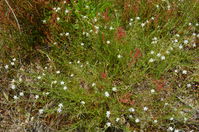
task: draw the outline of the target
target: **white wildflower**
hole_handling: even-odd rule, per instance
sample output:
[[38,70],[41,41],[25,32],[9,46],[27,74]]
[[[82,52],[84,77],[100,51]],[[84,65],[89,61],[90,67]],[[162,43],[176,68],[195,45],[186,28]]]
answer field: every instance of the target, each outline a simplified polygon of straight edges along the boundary
[[148,110],[148,107],[144,107],[143,110],[146,111]]
[[107,97],[111,96],[110,95],[106,90],[105,95]]
[[133,108],[129,108],[129,112],[135,112],[135,109]]
[[139,123],[140,121],[137,117],[135,121],[137,123]]

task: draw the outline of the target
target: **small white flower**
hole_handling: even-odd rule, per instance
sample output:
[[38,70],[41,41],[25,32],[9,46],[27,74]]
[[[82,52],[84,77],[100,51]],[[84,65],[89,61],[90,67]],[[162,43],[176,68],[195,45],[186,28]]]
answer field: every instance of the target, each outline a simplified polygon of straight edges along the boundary
[[132,23],[130,21],[129,26],[132,26]]
[[86,36],[89,37],[91,35],[88,33],[86,33]]
[[57,21],[61,20],[59,19],[61,18],[57,17]]
[[17,97],[15,94],[13,98],[16,100],[18,99],[18,95]]
[[175,73],[179,73],[178,72],[177,68],[176,70],[174,70]]
[[96,83],[92,83],[92,87],[96,86]]
[[111,96],[110,95],[106,90],[105,95],[107,97]]
[[57,110],[58,113],[61,113],[62,111],[61,107],[60,109],[59,107]]
[[167,103],[163,104],[166,106],[169,104]]
[[11,62],[11,65],[14,66],[16,64],[13,62]]
[[188,44],[189,41],[188,40],[184,40],[184,44]]
[[109,112],[111,111],[107,111],[106,113],[106,117],[109,118],[111,113]]
[[137,123],[139,123],[140,121],[137,117],[135,121]]
[[88,18],[86,17],[88,16],[83,16],[84,19]]
[[112,91],[116,92],[118,90],[116,89],[118,88],[114,87],[113,86]]
[[66,31],[65,36],[69,36],[69,33],[67,32]]
[[152,17],[150,18],[153,20],[156,18]]
[[52,81],[53,84],[56,84],[58,82],[56,81]]
[[20,96],[24,96],[24,93],[22,92],[19,93]]
[[193,43],[192,46],[195,47],[196,47],[196,43]]
[[156,91],[153,89],[151,89],[151,93],[154,93]]
[[112,26],[108,29],[113,30],[114,28]]
[[150,54],[154,54],[156,52],[152,51],[151,50]]
[[61,109],[63,106],[63,104],[61,103],[58,105]]
[[59,11],[62,9],[59,7],[58,6],[56,10]]
[[46,92],[46,95],[49,95],[49,92]]
[[39,95],[35,95],[35,99],[38,99],[39,97]]
[[143,23],[142,22],[141,27],[144,27],[145,25],[145,23]]
[[188,71],[184,70],[183,69],[182,74],[187,74],[187,72]]
[[161,56],[161,60],[165,60],[165,56]]
[[110,127],[111,125],[110,121],[109,123],[108,121],[106,124],[107,127]]
[[66,83],[63,81],[61,81],[60,84],[63,85]]
[[81,101],[80,104],[84,105],[85,103],[85,101]]
[[39,114],[43,114],[44,110],[43,109],[39,109]]
[[123,58],[122,57],[120,54],[116,56],[119,58]]
[[196,33],[191,34],[194,36],[196,36]]
[[70,12],[69,11],[67,8],[65,11],[66,14]]
[[187,24],[190,26],[193,24],[191,23]]
[[179,41],[176,39],[173,41],[176,43]]
[[136,17],[136,20],[140,20],[140,17]]
[[97,18],[95,16],[94,21],[95,22],[97,22]]
[[196,23],[196,26],[199,26],[199,23]]
[[162,55],[159,53],[158,52],[157,57],[160,57]]
[[7,69],[9,68],[9,65],[5,65],[4,68]]
[[109,40],[105,43],[110,44],[110,41]]
[[89,6],[88,5],[84,6],[87,8],[85,9],[89,9]]
[[171,117],[170,120],[173,121],[173,119],[175,118]]
[[84,46],[84,43],[81,43],[81,46]]
[[77,63],[79,64],[80,62],[78,59]]
[[155,37],[151,39],[154,41],[157,41],[158,39],[159,38]]
[[173,131],[175,129],[173,127],[169,127],[168,129],[169,131]]
[[159,121],[155,120],[152,122],[156,123]]
[[129,118],[133,118],[133,116],[131,115],[129,115]]
[[167,7],[169,11],[171,7],[171,6],[169,4]]
[[190,88],[191,86],[191,84],[187,84],[187,87]]
[[184,119],[185,122],[188,120],[185,116]]
[[99,27],[97,26],[94,27],[96,28],[94,29],[99,30]]
[[41,78],[41,76],[38,76],[37,79],[40,80]]
[[169,54],[170,54],[170,51],[167,50],[166,53]]
[[175,128],[174,132],[180,132],[180,130],[176,129]]
[[133,19],[133,18],[131,18],[130,20],[132,23]]
[[129,108],[129,112],[135,112],[135,109],[133,108]]
[[42,20],[42,21],[45,25],[47,21],[46,20]]
[[154,60],[155,59],[151,58],[149,60],[150,63],[154,62]]
[[57,42],[52,43],[55,45],[57,45]]
[[66,90],[68,89],[67,86],[64,86],[63,89]]
[[144,107],[143,110],[146,111],[148,110],[148,107]]
[[119,122],[120,118],[116,118],[116,122]]
[[75,75],[73,74],[69,75],[72,77]]
[[181,45],[179,45],[179,49],[182,49],[184,47]]
[[60,74],[60,71],[56,71],[57,74]]
[[16,58],[11,59],[15,62],[16,60]]
[[14,89],[12,90],[16,89],[16,86],[14,84],[12,84],[10,85],[11,89]]

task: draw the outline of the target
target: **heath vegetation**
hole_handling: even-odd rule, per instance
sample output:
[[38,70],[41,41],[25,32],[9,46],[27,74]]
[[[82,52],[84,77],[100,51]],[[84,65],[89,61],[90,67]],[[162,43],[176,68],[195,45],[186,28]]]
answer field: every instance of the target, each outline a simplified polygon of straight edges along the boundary
[[0,5],[0,91],[0,131],[11,132],[53,132],[57,131],[64,132],[165,132],[199,132],[199,0],[1,0]]

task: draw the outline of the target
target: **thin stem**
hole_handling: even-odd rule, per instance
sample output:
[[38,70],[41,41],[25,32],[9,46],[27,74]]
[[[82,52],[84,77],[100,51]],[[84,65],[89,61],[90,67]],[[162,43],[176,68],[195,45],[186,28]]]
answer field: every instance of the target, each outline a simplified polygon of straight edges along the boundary
[[16,21],[17,25],[19,29],[20,32],[21,30],[21,29],[17,18],[12,8],[7,0],[5,0],[5,1],[12,13]]

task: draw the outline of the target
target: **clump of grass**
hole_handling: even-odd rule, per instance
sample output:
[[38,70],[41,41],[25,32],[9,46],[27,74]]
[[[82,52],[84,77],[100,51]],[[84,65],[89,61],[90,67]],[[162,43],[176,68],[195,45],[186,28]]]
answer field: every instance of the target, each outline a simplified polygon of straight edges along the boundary
[[[141,1],[137,2],[125,1],[104,1],[96,2],[83,0],[81,1],[65,1],[55,2],[51,1],[45,6],[43,14],[38,18],[40,27],[46,27],[45,34],[35,42],[40,42],[44,45],[48,45],[48,48],[42,47],[38,48],[34,53],[38,54],[36,58],[40,58],[39,55],[45,60],[36,62],[30,61],[29,65],[23,62],[24,60],[20,58],[14,59],[11,57],[1,64],[1,71],[6,79],[3,87],[7,87],[3,95],[11,109],[14,105],[18,111],[23,117],[21,122],[26,122],[28,126],[32,126],[31,122],[44,122],[39,125],[51,127],[55,130],[66,131],[153,131],[185,131],[198,129],[198,110],[199,106],[198,97],[198,62],[196,59],[198,56],[198,24],[197,19],[198,15],[195,11],[199,11],[197,2],[193,0],[189,1]],[[36,31],[35,36],[39,37],[38,28],[33,27]],[[32,39],[36,38],[31,32]],[[189,11],[188,7],[194,7]],[[146,6],[146,2],[151,3]],[[133,11],[132,7],[137,7]],[[132,10],[132,13],[127,13]]]

